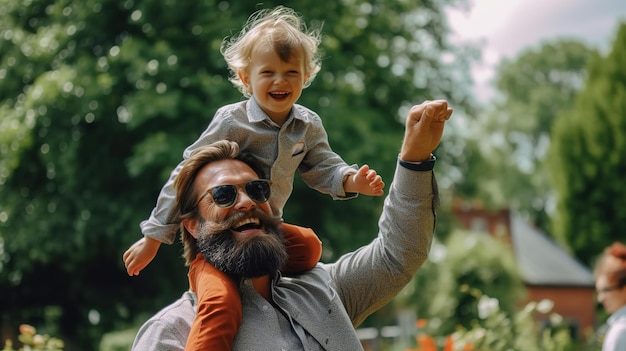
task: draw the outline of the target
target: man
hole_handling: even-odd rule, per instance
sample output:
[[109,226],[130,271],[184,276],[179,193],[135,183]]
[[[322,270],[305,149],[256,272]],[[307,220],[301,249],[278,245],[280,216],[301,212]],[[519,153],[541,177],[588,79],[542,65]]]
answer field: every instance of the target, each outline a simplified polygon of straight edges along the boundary
[[[272,218],[267,199],[269,195],[267,184],[262,181],[249,162],[242,161],[235,143],[222,141],[200,149],[189,158],[176,181],[178,218],[182,224],[184,255],[188,265],[200,258],[235,280],[243,309],[242,322],[232,350],[363,350],[354,328],[369,315],[387,303],[404,287],[427,258],[435,223],[435,209],[438,199],[433,172],[434,158],[431,153],[439,144],[445,124],[453,112],[444,100],[426,102],[412,107],[407,117],[405,134],[399,157],[399,163],[380,218],[378,237],[368,245],[341,257],[333,264],[319,264],[311,270],[299,275],[284,276],[278,271],[286,258],[278,218]],[[141,327],[132,350],[183,350],[195,315],[196,301],[194,294],[187,291],[178,301],[161,311]]]
[[597,299],[603,306],[605,310],[609,315],[607,322],[608,328],[602,339],[602,351],[613,351],[626,350],[626,246],[620,242],[615,242],[610,246],[606,247],[600,256],[597,260],[594,271]]

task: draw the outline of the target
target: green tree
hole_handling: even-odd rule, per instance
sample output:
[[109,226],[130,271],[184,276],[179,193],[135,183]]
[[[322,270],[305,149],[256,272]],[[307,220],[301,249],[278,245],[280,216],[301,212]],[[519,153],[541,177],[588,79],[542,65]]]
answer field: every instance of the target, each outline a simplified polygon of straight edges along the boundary
[[[146,0],[1,0],[0,5],[0,258],[1,323],[14,326],[25,321],[65,340],[67,349],[95,349],[103,333],[138,323],[188,288],[178,245],[163,246],[154,262],[137,277],[127,278],[120,256],[140,235],[137,224],[148,215],[171,169],[180,161],[182,150],[197,138],[219,106],[242,99],[226,78],[228,73],[218,49],[223,38],[237,31],[251,13],[260,8],[254,3],[204,0],[185,2]],[[316,110],[324,119],[332,147],[350,163],[371,164],[389,182],[403,128],[401,117],[409,104],[426,99],[446,98],[458,109],[471,109],[465,88],[469,56],[460,55],[473,49],[452,47],[445,38],[448,32],[443,9],[458,1],[354,1],[321,3],[303,0],[292,6],[303,14],[312,27],[322,27],[325,57],[321,73],[299,102]],[[321,234],[328,259],[371,239],[382,199],[362,197],[349,202],[333,202],[298,183],[285,215],[285,220],[313,227]],[[263,2],[263,8],[275,6],[278,2]]]
[[559,39],[525,49],[516,58],[503,60],[498,66],[495,78],[497,94],[484,118],[480,119],[468,136],[470,147],[478,156],[472,162],[473,168],[467,173],[477,175],[466,179],[470,184],[460,190],[468,196],[479,198],[488,206],[496,208],[509,207],[530,216],[537,225],[544,228],[548,227],[548,208],[553,196],[544,162],[548,150],[553,123],[558,113],[572,106],[576,94],[582,87],[586,74],[586,64],[595,50],[575,39]]
[[572,109],[559,115],[553,132],[548,165],[557,199],[556,213],[553,218],[553,230],[558,239],[571,248],[577,257],[588,263],[613,241],[624,240],[623,225],[626,221],[626,185],[623,180],[626,169],[626,133],[626,66],[626,24],[622,24],[613,43],[612,51],[604,57],[597,55],[590,61],[588,77]]

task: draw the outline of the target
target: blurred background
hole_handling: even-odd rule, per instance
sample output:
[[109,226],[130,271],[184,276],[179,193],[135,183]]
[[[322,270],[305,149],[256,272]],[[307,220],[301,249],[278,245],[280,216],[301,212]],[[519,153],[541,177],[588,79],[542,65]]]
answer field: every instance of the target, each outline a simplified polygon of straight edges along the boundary
[[[349,163],[369,164],[390,184],[403,131],[403,118],[411,105],[430,99],[447,99],[455,112],[438,150],[436,171],[442,198],[431,258],[397,299],[367,320],[359,329],[366,350],[441,350],[452,347],[481,350],[597,350],[606,316],[595,301],[592,271],[595,257],[614,240],[626,241],[626,157],[626,5],[620,0],[499,1],[427,0],[249,2],[148,0],[0,0],[0,346],[10,339],[17,349],[20,324],[34,325],[38,333],[64,340],[64,350],[128,350],[140,324],[189,288],[180,243],[162,246],[155,260],[138,277],[127,276],[121,254],[141,236],[138,224],[149,215],[160,189],[181,158],[183,149],[201,135],[218,107],[243,99],[227,79],[228,71],[218,49],[223,39],[237,32],[253,11],[284,4],[300,12],[309,27],[322,29],[323,69],[298,102],[322,116],[332,148]],[[314,228],[324,245],[324,262],[373,240],[383,198],[361,196],[351,201],[335,201],[306,187],[296,175],[294,193],[285,208],[285,221]]]

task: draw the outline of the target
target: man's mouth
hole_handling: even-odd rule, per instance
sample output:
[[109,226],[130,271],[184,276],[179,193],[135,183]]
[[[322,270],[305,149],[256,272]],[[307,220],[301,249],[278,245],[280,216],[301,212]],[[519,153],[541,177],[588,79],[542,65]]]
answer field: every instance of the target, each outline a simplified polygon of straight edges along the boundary
[[262,228],[261,223],[259,218],[250,218],[250,217],[242,220],[236,223],[231,227],[233,231],[242,232],[248,230],[260,229]]

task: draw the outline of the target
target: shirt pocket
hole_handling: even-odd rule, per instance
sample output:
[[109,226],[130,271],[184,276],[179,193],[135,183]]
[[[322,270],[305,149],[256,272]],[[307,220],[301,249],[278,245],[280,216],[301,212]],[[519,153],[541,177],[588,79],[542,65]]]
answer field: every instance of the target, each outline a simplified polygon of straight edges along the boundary
[[300,157],[300,159],[303,158],[299,155],[303,155],[305,151],[305,144],[303,141],[299,141],[301,142],[298,142],[292,147],[291,154],[292,157]]

